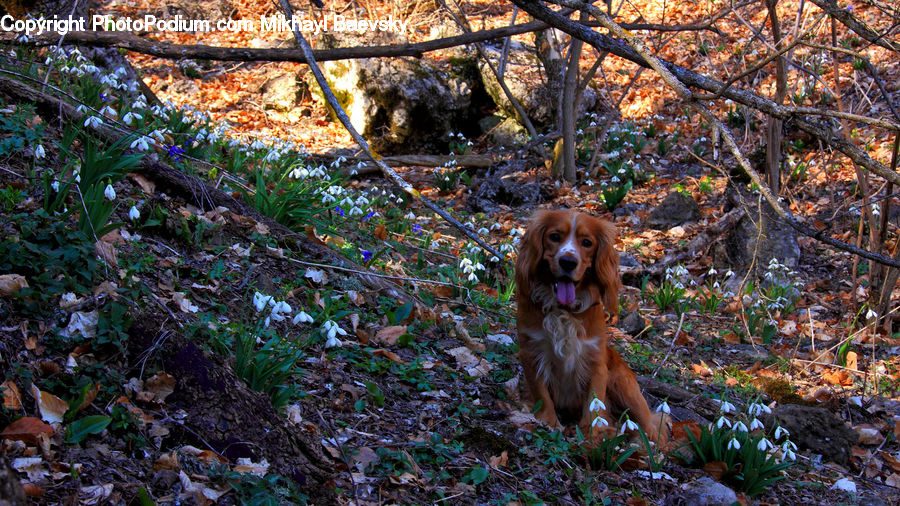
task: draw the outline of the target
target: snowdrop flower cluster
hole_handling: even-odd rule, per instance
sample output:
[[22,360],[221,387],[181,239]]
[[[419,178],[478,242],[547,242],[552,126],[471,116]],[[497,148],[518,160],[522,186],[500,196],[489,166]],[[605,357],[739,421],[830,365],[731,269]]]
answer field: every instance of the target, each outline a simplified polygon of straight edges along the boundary
[[608,421],[598,414],[602,410],[606,411],[606,406],[600,399],[595,396],[589,405],[589,409],[591,413],[596,413],[596,415],[593,419],[591,425],[593,428],[600,427],[605,427],[609,425]]
[[341,342],[337,337],[339,335],[344,336],[348,333],[331,320],[327,320],[323,325],[321,330],[326,335],[327,339],[325,345],[326,348],[337,347],[343,346]]
[[485,270],[485,267],[480,263],[473,263],[472,260],[466,257],[463,257],[460,262],[459,266],[462,270],[465,275],[467,275],[467,280],[471,282],[478,282],[478,278],[477,274],[476,274],[478,270]]

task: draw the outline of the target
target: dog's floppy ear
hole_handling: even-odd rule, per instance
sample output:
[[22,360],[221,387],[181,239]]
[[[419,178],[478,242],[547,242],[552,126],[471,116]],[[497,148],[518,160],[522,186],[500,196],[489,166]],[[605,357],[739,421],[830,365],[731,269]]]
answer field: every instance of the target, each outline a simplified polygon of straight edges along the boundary
[[597,248],[593,261],[593,269],[602,292],[602,298],[604,306],[611,316],[617,315],[618,295],[620,284],[618,269],[619,264],[618,253],[615,247],[615,226],[608,222],[598,219],[593,219],[593,228],[597,244]]
[[519,245],[516,266],[516,279],[517,289],[521,294],[523,290],[531,291],[533,280],[535,276],[538,265],[543,255],[543,237],[547,227],[547,212],[538,212],[531,218],[529,226]]

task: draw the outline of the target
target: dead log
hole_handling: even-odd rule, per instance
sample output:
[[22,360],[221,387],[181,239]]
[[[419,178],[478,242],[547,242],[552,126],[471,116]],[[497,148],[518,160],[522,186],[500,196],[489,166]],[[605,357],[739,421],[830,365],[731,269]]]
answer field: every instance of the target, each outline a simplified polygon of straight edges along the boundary
[[685,246],[679,250],[668,254],[663,258],[645,269],[642,274],[649,274],[655,276],[659,276],[669,267],[676,264],[684,263],[704,254],[717,238],[731,230],[746,214],[743,207],[735,207],[706,229],[695,237]]

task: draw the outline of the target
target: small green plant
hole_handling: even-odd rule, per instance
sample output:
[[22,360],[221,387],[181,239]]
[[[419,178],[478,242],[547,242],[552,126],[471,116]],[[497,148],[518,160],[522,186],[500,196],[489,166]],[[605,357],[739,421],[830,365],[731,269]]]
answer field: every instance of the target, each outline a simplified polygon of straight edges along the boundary
[[770,409],[762,404],[751,404],[749,414],[752,418],[748,425],[741,420],[734,422],[723,416],[736,411],[733,405],[727,402],[722,402],[722,415],[715,424],[701,427],[700,438],[696,437],[691,431],[687,431],[693,455],[688,462],[699,467],[715,462],[724,464],[725,471],[721,479],[751,497],[763,493],[770,484],[785,478],[780,473],[794,464],[796,446],[787,438],[788,434],[783,428],[777,427],[774,433],[774,440],[785,438],[781,448],[784,459],[780,461],[771,451],[776,447],[767,437],[763,425],[756,417],[761,412]]
[[237,504],[260,506],[304,505],[308,503],[308,497],[301,492],[293,480],[276,474],[267,474],[261,477],[248,473],[240,473],[228,470],[223,476],[234,491]]
[[673,269],[667,268],[665,274],[665,278],[658,288],[648,291],[650,299],[653,300],[662,311],[666,311],[671,307],[676,307],[676,309],[683,309],[686,302],[685,298],[686,288],[681,279],[690,275],[683,266],[679,265]]
[[[273,407],[279,410],[301,394],[297,386],[290,381],[292,377],[301,373],[298,364],[304,355],[303,350],[281,338],[271,330],[257,327],[238,326],[232,329],[232,343],[235,360],[235,374],[246,382],[251,389],[266,393],[270,397]],[[257,344],[258,338],[262,341],[262,347]]]
[[613,176],[613,180],[609,186],[604,181],[601,185],[601,193],[600,197],[607,209],[611,211],[623,202],[632,187],[632,181],[628,180],[624,184],[620,184],[621,182],[617,176]]
[[712,179],[708,176],[704,176],[706,177],[700,179],[698,183],[698,187],[701,192],[707,194],[714,192],[714,187],[712,183]]
[[10,212],[19,204],[24,201],[27,194],[24,190],[18,189],[11,186],[0,188],[0,206],[4,212]]

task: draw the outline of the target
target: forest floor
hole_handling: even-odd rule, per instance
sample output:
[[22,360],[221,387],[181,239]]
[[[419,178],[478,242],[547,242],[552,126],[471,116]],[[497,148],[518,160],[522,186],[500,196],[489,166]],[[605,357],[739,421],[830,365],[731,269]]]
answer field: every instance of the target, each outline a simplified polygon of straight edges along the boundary
[[[540,160],[524,159],[515,182],[539,185],[543,202],[473,211],[471,201],[486,173],[472,169],[451,183],[438,182],[432,169],[400,168],[400,175],[507,255],[496,262],[452,227],[377,176],[345,177],[354,163],[289,153],[298,143],[316,155],[353,153],[350,138],[311,95],[303,98],[304,115],[289,118],[256,104],[252,90],[278,74],[305,70],[297,64],[206,64],[199,70],[132,53],[130,59],[159,98],[190,108],[148,108],[135,127],[144,133],[167,128],[159,161],[127,158],[126,144],[102,141],[87,127],[4,88],[0,108],[2,164],[0,186],[0,351],[3,451],[33,502],[52,504],[314,503],[591,504],[693,504],[708,486],[702,477],[714,476],[735,490],[742,504],[896,504],[900,499],[900,336],[865,327],[868,263],[801,236],[798,266],[767,265],[754,274],[730,272],[720,248],[693,257],[669,275],[651,272],[653,263],[684,246],[726,214],[728,178],[716,168],[708,127],[686,111],[649,71],[630,84],[635,69],[609,57],[603,64],[609,99],[620,111],[602,149],[641,156],[633,185],[611,212],[600,194],[612,175],[601,171],[574,186],[552,183]],[[667,400],[679,438],[660,450],[641,446],[618,466],[606,466],[571,427],[557,432],[536,421],[520,396],[512,270],[516,242],[533,210],[558,206],[586,211],[615,222],[625,277],[612,342],[644,382],[651,409]],[[798,447],[795,462],[781,448],[772,460],[793,462],[775,483],[749,493],[740,471],[714,458],[704,467],[686,439],[720,417],[707,399],[731,402],[739,410],[726,418],[750,424],[753,403],[818,409],[798,426],[831,442],[791,434]],[[822,152],[798,145],[790,153],[792,167],[805,166],[784,188],[793,212],[812,220],[832,220],[842,239],[853,243],[859,216],[847,209],[855,197],[854,171]],[[725,50],[698,51],[699,45],[738,44],[747,33],[726,23],[729,35],[679,35],[658,54],[701,72],[717,73],[733,63]],[[85,213],[102,213],[107,180],[116,194],[108,231],[87,229],[73,197],[54,203],[53,180],[64,183],[79,171],[86,186],[95,174],[96,200],[84,190]],[[654,208],[673,191],[694,198],[701,218],[660,231],[646,225]],[[72,95],[98,109],[108,104],[120,120],[135,108],[100,86],[62,76]],[[467,3],[470,22],[488,28],[510,23],[510,4]],[[634,6],[656,22],[687,23],[703,16],[688,9],[639,0]],[[185,34],[169,34],[169,42],[246,45],[263,43],[225,33],[199,41]],[[891,138],[860,127],[871,156],[888,163]],[[765,128],[736,118],[734,128],[748,152],[761,143]],[[411,40],[427,37],[438,18],[432,11],[414,11]],[[867,53],[887,82],[900,82],[900,71],[882,50]],[[253,181],[268,166],[267,174],[290,174],[298,166],[312,173],[301,183]],[[8,67],[40,77],[42,54],[23,53]],[[884,103],[856,87],[844,99],[884,111]],[[269,1],[240,2],[237,15],[273,14]],[[208,183],[201,190],[167,174],[159,165],[171,166]],[[114,13],[155,12],[151,5],[106,6]],[[464,150],[497,153],[483,137]],[[630,451],[624,442],[603,449],[614,458]],[[450,65],[441,52],[427,56],[437,65]],[[227,123],[232,137],[220,136],[216,127]],[[258,191],[248,198],[237,183]],[[586,120],[585,136],[599,131]],[[865,3],[853,5],[866,20]]]

